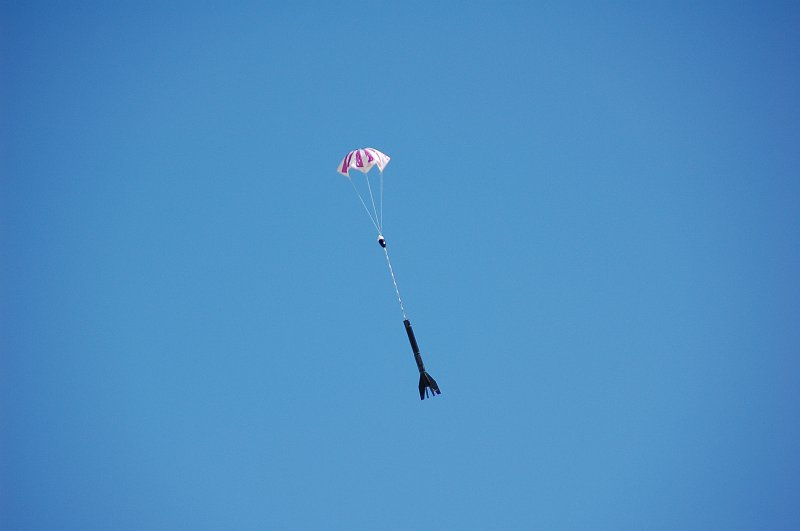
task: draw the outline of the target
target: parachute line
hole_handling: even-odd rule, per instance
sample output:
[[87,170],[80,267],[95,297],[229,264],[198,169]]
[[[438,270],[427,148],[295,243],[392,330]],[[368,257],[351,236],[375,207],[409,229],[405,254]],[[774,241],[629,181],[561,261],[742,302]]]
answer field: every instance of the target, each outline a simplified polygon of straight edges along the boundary
[[348,178],[365,211],[369,217],[373,225],[380,234],[381,230],[377,222],[373,217],[365,203],[362,196],[353,182],[352,179]]
[[373,212],[375,213],[375,217],[376,223],[379,233],[382,233],[382,227],[376,207],[373,194],[370,185],[369,174],[365,172],[365,178],[369,192],[370,197],[373,208]]

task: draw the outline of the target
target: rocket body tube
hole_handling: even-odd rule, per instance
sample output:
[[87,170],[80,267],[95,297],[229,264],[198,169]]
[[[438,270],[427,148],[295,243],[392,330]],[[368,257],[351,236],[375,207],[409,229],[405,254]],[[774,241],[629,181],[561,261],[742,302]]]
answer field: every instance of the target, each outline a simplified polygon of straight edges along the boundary
[[405,327],[411,346],[419,372],[422,373],[425,371],[424,366],[416,339],[410,322],[407,318],[404,322]]
[[405,318],[404,324],[415,359],[420,375],[419,388],[420,398],[423,399],[428,396],[434,396],[441,393],[437,383],[425,370],[417,342],[411,325],[409,320]]

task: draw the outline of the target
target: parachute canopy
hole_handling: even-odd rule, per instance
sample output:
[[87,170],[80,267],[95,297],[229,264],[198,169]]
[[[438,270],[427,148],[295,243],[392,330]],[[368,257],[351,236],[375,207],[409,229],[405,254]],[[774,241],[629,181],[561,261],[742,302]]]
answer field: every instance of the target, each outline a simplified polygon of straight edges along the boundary
[[337,170],[341,174],[349,178],[349,170],[352,168],[367,174],[373,166],[377,166],[381,173],[391,160],[389,156],[373,148],[367,147],[368,148],[359,149],[349,152],[342,160]]

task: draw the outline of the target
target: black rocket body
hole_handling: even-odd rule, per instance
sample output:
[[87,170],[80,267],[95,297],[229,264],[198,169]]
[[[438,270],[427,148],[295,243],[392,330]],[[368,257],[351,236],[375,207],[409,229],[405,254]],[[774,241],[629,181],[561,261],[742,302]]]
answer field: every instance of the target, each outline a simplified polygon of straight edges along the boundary
[[421,401],[429,396],[429,389],[431,397],[441,393],[437,383],[425,370],[424,364],[420,352],[410,321],[405,318],[404,324],[420,375],[419,390]]

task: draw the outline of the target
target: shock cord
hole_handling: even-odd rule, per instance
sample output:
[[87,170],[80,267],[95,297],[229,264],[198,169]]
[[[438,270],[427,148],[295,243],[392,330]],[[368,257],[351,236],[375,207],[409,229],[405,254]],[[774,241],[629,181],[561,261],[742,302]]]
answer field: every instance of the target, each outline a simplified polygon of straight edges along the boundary
[[385,253],[386,258],[389,269],[400,307],[404,320],[408,319],[407,318],[402,299],[399,290],[393,269],[388,252],[388,250],[385,246],[383,249]]

